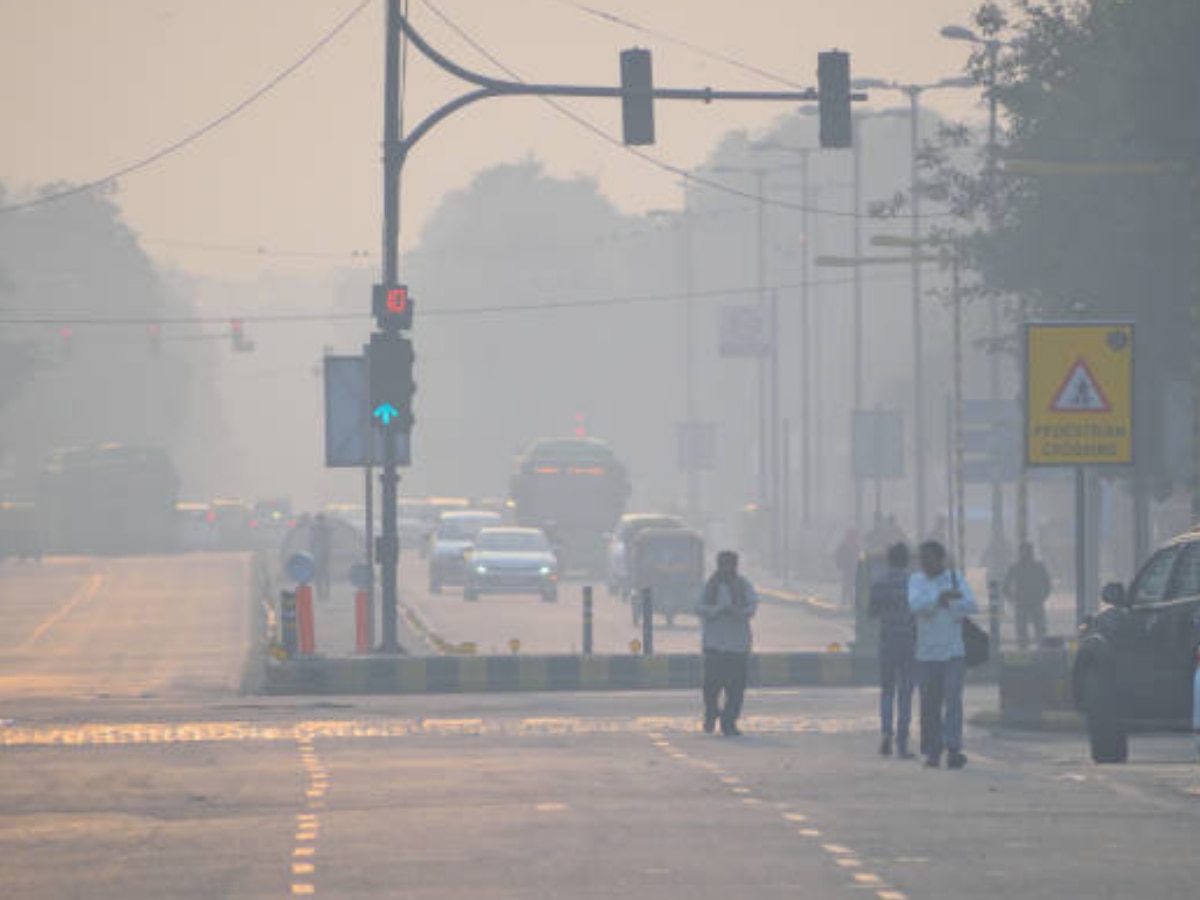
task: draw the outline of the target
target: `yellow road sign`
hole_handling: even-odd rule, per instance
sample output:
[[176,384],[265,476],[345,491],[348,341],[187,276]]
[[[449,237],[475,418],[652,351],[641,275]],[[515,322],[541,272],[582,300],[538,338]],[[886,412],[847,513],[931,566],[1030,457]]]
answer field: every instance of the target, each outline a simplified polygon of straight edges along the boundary
[[1026,465],[1035,466],[1127,465],[1133,463],[1133,325],[1129,323],[1032,323],[1026,326]]

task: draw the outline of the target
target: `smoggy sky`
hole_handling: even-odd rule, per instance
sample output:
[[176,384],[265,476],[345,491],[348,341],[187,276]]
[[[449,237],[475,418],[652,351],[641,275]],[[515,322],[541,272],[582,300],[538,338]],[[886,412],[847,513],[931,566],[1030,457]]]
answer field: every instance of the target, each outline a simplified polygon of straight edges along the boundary
[[[46,182],[91,180],[145,157],[237,104],[307,50],[358,4],[357,0],[0,0],[0,180],[18,192]],[[155,259],[201,275],[247,277],[265,270],[322,270],[349,260],[354,251],[378,252],[380,224],[380,153],[384,0],[376,0],[309,64],[241,114],[185,149],[121,180],[115,198]],[[938,36],[941,25],[967,22],[975,0],[512,0],[430,0],[493,54],[527,80],[615,84],[619,49],[635,45],[653,48],[656,85],[779,89],[783,86],[683,47],[581,11],[586,5],[807,85],[814,84],[817,51],[835,47],[852,52],[853,75],[923,83],[959,74],[970,47]],[[679,180],[597,137],[534,99],[495,99],[475,106],[440,126],[415,152],[405,173],[402,244],[411,246],[442,197],[491,164],[536,156],[551,174],[592,176],[618,207],[633,211],[680,205]],[[661,103],[657,104],[658,158],[685,168],[702,162],[725,131],[762,128],[790,108],[785,105]],[[414,54],[410,61],[405,105],[409,123],[455,93],[455,84]],[[499,72],[417,0],[410,0],[411,18],[433,44],[464,65],[495,75]],[[977,91],[927,93],[925,103],[955,117],[980,115]],[[621,133],[617,101],[570,101],[571,108],[615,137]],[[894,93],[874,92],[872,106],[896,105]],[[289,256],[294,250],[319,254],[312,258]]]

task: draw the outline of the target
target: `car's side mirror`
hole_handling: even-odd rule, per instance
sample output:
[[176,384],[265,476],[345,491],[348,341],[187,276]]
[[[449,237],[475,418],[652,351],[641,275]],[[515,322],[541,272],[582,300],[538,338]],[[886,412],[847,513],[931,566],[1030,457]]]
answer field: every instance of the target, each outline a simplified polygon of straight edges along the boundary
[[1105,585],[1102,590],[1101,594],[1101,598],[1105,604],[1118,607],[1122,607],[1127,605],[1127,597],[1125,589],[1121,583],[1114,582]]

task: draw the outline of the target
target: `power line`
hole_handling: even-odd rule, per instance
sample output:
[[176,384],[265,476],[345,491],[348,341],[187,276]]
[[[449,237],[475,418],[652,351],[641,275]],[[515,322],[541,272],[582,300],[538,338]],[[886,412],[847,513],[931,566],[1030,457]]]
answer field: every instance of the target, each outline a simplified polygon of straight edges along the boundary
[[[233,319],[245,324],[269,324],[363,320],[372,318],[369,312],[277,313],[217,316],[139,316],[99,317],[66,313],[47,315],[41,310],[11,310],[0,313],[0,324],[15,326],[101,326],[198,325],[229,324]],[[614,296],[520,304],[426,309],[419,314],[423,318],[442,318],[496,314],[529,313],[604,308],[685,301],[700,301],[758,295],[760,287],[717,288],[689,293],[670,293]],[[853,284],[853,277],[809,280],[809,287],[832,287]],[[864,277],[863,282],[873,283],[907,281],[907,274]],[[767,290],[785,291],[804,287],[803,281],[767,285]]]
[[[542,102],[602,140],[640,159],[650,165],[691,183],[767,206],[838,218],[880,221],[881,217],[852,211],[825,209],[771,198],[744,191],[660,159],[636,147],[625,144],[591,121],[549,97],[540,96]],[[523,84],[527,83],[516,71],[506,65],[431,0],[420,0],[421,4],[482,56],[515,81]],[[945,218],[952,213],[929,213],[920,218]]]
[[645,26],[609,12],[584,5],[573,0],[552,0],[557,4],[571,8],[583,13],[686,49],[695,53],[788,87],[804,90],[808,86],[739,59],[699,45],[673,35]]
[[0,206],[0,214],[8,213],[45,205],[97,189],[117,179],[144,169],[181,150],[232,119],[270,92],[304,66],[337,37],[371,4],[372,0],[362,0],[320,39],[297,59],[236,105],[179,139],[135,162],[124,166],[104,176],[88,182],[21,202]]
[[236,245],[218,244],[180,239],[138,236],[139,243],[212,253],[279,258],[303,258],[337,260],[370,260],[378,258],[378,254],[367,250],[334,251],[305,250],[273,248],[262,245]]

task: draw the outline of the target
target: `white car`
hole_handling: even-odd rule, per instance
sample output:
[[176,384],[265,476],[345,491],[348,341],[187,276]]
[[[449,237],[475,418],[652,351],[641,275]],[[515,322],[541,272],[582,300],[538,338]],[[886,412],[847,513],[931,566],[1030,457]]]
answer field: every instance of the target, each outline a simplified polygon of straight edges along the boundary
[[628,557],[630,548],[640,531],[650,528],[682,528],[687,527],[681,517],[667,514],[656,514],[634,513],[622,515],[611,537],[609,548],[608,588],[610,595],[617,596],[625,593],[629,587]]
[[464,599],[475,602],[481,594],[538,594],[544,602],[557,602],[558,573],[557,558],[545,534],[540,529],[509,527],[489,527],[481,530],[476,537],[474,548],[468,555]]
[[498,513],[486,511],[443,512],[432,535],[429,554],[429,588],[431,593],[439,594],[443,586],[449,584],[460,584],[464,582],[465,566],[464,556],[470,549],[480,529],[500,524],[502,518]]

